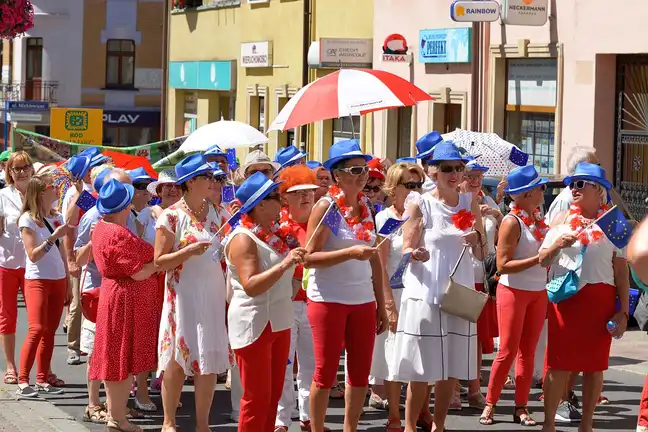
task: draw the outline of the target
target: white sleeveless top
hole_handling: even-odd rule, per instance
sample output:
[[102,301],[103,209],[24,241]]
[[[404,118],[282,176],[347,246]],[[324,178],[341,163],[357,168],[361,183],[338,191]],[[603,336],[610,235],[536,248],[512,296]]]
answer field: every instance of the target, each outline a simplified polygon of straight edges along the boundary
[[[369,261],[349,260],[334,266],[308,269],[307,297],[312,301],[319,302],[329,302],[350,305],[364,304],[375,301],[373,287],[371,266]],[[334,251],[351,247],[357,245],[372,245],[356,238],[352,230],[343,218],[337,236],[330,232],[321,252]],[[331,199],[326,196],[320,199],[330,203]]]
[[[462,236],[473,228],[461,230],[453,224],[452,215],[462,210],[471,211],[472,193],[459,194],[459,204],[455,207],[447,206],[429,193],[419,194],[411,191],[406,201],[406,209],[411,202],[417,203],[423,215],[424,227],[420,244],[430,252],[430,258],[427,262],[411,261],[404,274],[403,281],[404,286],[403,299],[416,299],[426,301],[431,304],[440,304],[449,280],[449,276],[462,253],[464,241]],[[467,250],[460,263],[454,277],[456,282],[468,287],[474,287],[474,273],[471,255]]]
[[[547,281],[547,269],[538,264],[521,272],[509,274],[502,274],[499,281],[502,284],[508,287],[528,291],[540,291],[545,289]],[[512,258],[514,260],[526,259],[538,254],[542,242],[537,241],[528,227],[518,218],[514,215],[510,214],[505,217],[514,217],[517,221],[521,229],[520,237]]]
[[[226,262],[231,279],[231,284],[233,293],[228,310],[228,330],[231,349],[239,349],[250,345],[256,341],[270,322],[273,333],[291,328],[293,321],[292,287],[292,279],[294,268],[288,269],[274,286],[262,294],[254,297],[247,296],[243,288],[236,267],[232,265],[226,254]],[[238,234],[249,236],[257,244],[257,252],[261,271],[268,270],[283,260],[285,256],[277,253],[251,232],[245,228],[239,226],[227,237],[225,246]]]
[[[403,229],[402,227],[397,230],[398,231],[389,237],[390,241],[389,240],[390,247],[388,255],[388,261],[386,264],[386,269],[387,275],[390,279],[394,275],[402,258],[403,240]],[[401,219],[391,207],[388,207],[377,214],[375,218],[376,222],[376,230],[379,231],[389,218]]]

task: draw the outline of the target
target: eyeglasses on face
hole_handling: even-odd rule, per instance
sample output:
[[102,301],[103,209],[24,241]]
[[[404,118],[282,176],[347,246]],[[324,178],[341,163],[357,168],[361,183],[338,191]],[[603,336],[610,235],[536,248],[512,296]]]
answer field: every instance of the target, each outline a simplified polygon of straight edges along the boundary
[[346,168],[342,168],[338,170],[349,174],[353,176],[359,176],[367,174],[369,170],[369,167],[365,165],[366,166],[354,166]]
[[461,173],[465,171],[465,166],[463,165],[450,165],[441,164],[438,168],[440,172],[445,173],[450,173],[454,172]]
[[381,191],[381,187],[379,186],[366,186],[363,188],[363,192],[367,193],[371,192],[375,193],[379,193]]
[[260,172],[265,176],[269,178],[273,177],[274,171],[275,170],[268,168],[264,169],[251,169],[246,172],[246,178],[248,178],[258,172]]
[[214,181],[223,184],[227,181],[227,176],[225,175],[220,175],[216,176],[213,176],[212,179]]
[[32,165],[25,165],[23,166],[14,166],[12,169],[12,171],[16,173],[20,173],[27,172],[33,168]]
[[145,191],[150,183],[151,182],[138,182],[133,184],[134,189],[140,191]]
[[598,185],[594,182],[589,181],[585,180],[578,180],[573,182],[572,181],[569,185],[570,190],[576,189],[581,190],[579,189],[584,189],[585,185],[588,184],[594,186]]
[[407,189],[410,190],[412,190],[421,189],[424,183],[425,182],[415,182],[411,181],[409,182],[404,182],[399,184],[403,186]]

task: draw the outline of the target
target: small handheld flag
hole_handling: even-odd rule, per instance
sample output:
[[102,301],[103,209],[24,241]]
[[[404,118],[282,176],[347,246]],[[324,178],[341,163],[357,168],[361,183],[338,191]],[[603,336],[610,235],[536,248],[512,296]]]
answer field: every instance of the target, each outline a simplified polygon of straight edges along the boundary
[[514,146],[511,150],[511,152],[509,158],[510,161],[519,166],[526,166],[529,158],[529,155],[518,148],[518,147]]
[[228,163],[230,170],[235,170],[238,166],[238,160],[236,156],[236,150],[233,148],[231,148],[226,150]]
[[394,218],[388,218],[386,222],[382,226],[378,232],[378,234],[384,236],[388,236],[396,232],[409,218],[409,217],[402,220]]
[[390,288],[403,288],[404,286],[402,280],[405,271],[411,259],[412,252],[410,252],[403,255],[401,260],[395,272],[390,279]]
[[383,205],[379,203],[372,206],[374,207],[374,211],[376,214],[383,210]]
[[235,198],[235,195],[236,187],[232,185],[227,185],[222,188],[222,200],[224,203],[228,203],[232,202]]
[[76,202],[76,206],[85,211],[89,210],[96,205],[96,199],[93,195],[88,192],[84,190],[80,195]]
[[329,208],[326,213],[322,221],[322,223],[330,229],[333,234],[337,236],[339,232],[340,227],[342,220],[342,214],[338,211],[337,207],[333,206],[335,208]]
[[627,221],[619,208],[615,206],[598,219],[596,223],[614,245],[618,248],[624,248],[629,242],[632,232],[632,228],[628,221]]

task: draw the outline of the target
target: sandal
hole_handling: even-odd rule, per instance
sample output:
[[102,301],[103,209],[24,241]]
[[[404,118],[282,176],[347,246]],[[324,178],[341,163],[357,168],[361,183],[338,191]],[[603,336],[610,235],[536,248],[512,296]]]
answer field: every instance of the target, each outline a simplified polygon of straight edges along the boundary
[[58,378],[56,374],[52,373],[50,373],[47,378],[47,383],[54,387],[61,388],[61,387],[65,387],[66,383],[62,380]]
[[100,404],[92,407],[86,405],[85,411],[83,417],[83,421],[98,424],[103,424],[107,423],[108,414],[106,404]]
[[481,392],[477,392],[472,394],[468,395],[468,399],[469,407],[471,408],[484,409],[487,403],[485,398]]
[[507,390],[515,390],[516,386],[515,380],[511,376],[507,376],[507,379],[505,383],[503,388]]
[[143,432],[143,429],[138,426],[131,423],[127,421],[123,422],[117,422],[113,420],[109,420],[106,425],[106,431],[115,432]]
[[16,372],[15,370],[10,370],[5,373],[4,378],[4,384],[13,385],[17,385],[18,383]]
[[127,419],[131,420],[135,419],[136,420],[143,419],[147,418],[145,414],[141,412],[131,408],[129,408],[129,411],[126,416]]
[[432,414],[428,411],[425,413],[420,414],[416,424],[417,428],[421,428],[422,429],[426,432],[431,432],[433,427],[434,418]]
[[[300,430],[304,432],[310,432],[311,430],[311,421],[309,420],[305,420],[307,421],[300,421]],[[327,427],[325,425],[323,431],[326,432],[330,432],[330,429]]]
[[[519,407],[515,407],[513,418],[514,423],[520,424],[522,426],[536,426],[536,422],[530,415],[526,406]],[[519,416],[518,413],[522,413]]]
[[610,403],[609,399],[606,397],[602,395],[598,398],[598,400],[597,404],[600,405],[609,405]]
[[345,390],[339,383],[337,384],[331,388],[330,395],[330,399],[344,399],[345,395]]
[[274,431],[275,432],[288,432],[288,428],[285,426],[275,426]]
[[482,425],[490,425],[494,424],[494,417],[495,407],[496,406],[487,404],[482,414],[479,419],[479,423]]
[[386,426],[385,432],[401,432],[404,430],[401,425],[401,421],[400,419],[392,418],[393,419],[388,419]]

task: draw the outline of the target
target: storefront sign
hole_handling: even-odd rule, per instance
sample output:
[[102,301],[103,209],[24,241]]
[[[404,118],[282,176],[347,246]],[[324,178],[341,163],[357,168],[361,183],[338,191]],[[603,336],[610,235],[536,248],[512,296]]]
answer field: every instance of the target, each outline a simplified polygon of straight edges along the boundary
[[512,59],[508,60],[508,91],[507,104],[519,106],[537,106],[554,107],[556,104],[557,62],[555,58],[553,59]]
[[9,111],[26,111],[30,112],[37,111],[45,111],[50,109],[49,102],[33,101],[7,101],[7,107]]
[[382,48],[383,52],[382,59],[383,62],[411,62],[411,55],[408,54],[408,46],[405,37],[399,34],[390,34],[385,40]]
[[458,22],[493,22],[498,20],[500,16],[500,6],[498,2],[489,0],[483,1],[459,0],[450,4],[450,16],[453,21]]
[[117,126],[158,127],[160,123],[160,111],[145,111],[123,110],[103,110],[103,121],[104,125]]
[[272,43],[268,41],[241,43],[241,66],[245,68],[260,67],[272,67]]
[[548,0],[502,0],[501,13],[504,24],[512,25],[531,26],[542,26],[547,22],[548,16]]
[[327,38],[321,38],[319,48],[320,48],[319,57],[321,67],[356,67],[360,68],[365,67],[369,68],[372,67],[373,48],[372,39],[349,39]]
[[234,61],[194,61],[192,62],[169,62],[169,84],[171,88],[212,90],[217,91],[229,91],[235,89],[235,73],[233,73]]
[[471,28],[464,28],[439,29],[425,30],[421,30],[419,36],[419,63],[469,63],[471,60]]
[[7,115],[8,120],[12,122],[35,123],[42,123],[44,119],[42,118],[44,117],[42,113],[23,112],[17,111],[19,112],[9,112]]
[[52,108],[50,111],[50,133],[52,138],[82,144],[102,145],[103,141],[103,109],[63,108]]

